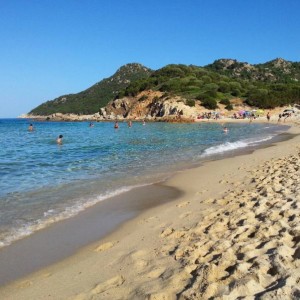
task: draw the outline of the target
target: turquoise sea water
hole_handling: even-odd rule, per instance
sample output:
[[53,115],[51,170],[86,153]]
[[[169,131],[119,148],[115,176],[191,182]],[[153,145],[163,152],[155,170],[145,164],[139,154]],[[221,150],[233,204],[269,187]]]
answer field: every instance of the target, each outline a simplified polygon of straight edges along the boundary
[[[251,147],[268,140],[285,130],[282,126],[263,124],[226,124],[230,131],[225,135],[220,124],[210,123],[188,124],[148,123],[144,126],[137,122],[130,129],[126,123],[119,123],[119,129],[114,129],[111,122],[96,123],[92,129],[87,122],[34,122],[22,119],[0,119],[0,247],[8,244],[56,221],[73,216],[82,210],[104,199],[124,192],[134,187],[159,181],[166,178],[173,172],[196,164],[217,154],[224,154],[239,148]],[[55,139],[60,133],[64,136],[62,145],[57,145]],[[35,129],[32,133],[27,130],[30,122],[34,124]]]

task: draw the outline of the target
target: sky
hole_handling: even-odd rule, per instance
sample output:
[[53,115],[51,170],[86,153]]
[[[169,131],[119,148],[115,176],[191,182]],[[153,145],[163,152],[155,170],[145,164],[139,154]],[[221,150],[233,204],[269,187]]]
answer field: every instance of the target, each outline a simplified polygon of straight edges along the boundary
[[8,0],[0,0],[0,118],[16,117],[31,110],[44,102],[66,94],[77,93],[106,78],[111,76],[124,64],[136,62],[155,70],[169,64],[189,64],[203,66],[221,58],[230,58],[252,64],[263,63],[279,57],[292,61],[300,61],[300,0],[294,0],[150,0]]

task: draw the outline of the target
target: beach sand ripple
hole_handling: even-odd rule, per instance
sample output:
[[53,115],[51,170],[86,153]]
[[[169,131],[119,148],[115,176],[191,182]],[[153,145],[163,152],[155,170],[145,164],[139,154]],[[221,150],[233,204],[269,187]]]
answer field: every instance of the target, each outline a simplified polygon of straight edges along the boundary
[[[299,191],[300,183],[299,169],[300,165],[300,151],[298,155],[270,161],[251,172],[252,176],[252,184],[246,189],[227,194],[225,199],[219,199],[221,204],[227,203],[212,214],[205,217],[204,222],[200,222],[197,228],[193,228],[185,232],[185,236],[191,235],[194,237],[193,244],[199,246],[195,248],[191,247],[186,251],[190,242],[181,241],[177,248],[180,253],[181,264],[188,270],[187,265],[198,264],[196,268],[189,273],[193,277],[184,288],[177,294],[180,299],[233,299],[251,296],[261,299],[299,299],[300,291],[300,254],[299,235],[300,195]],[[176,252],[173,259],[178,260]]]

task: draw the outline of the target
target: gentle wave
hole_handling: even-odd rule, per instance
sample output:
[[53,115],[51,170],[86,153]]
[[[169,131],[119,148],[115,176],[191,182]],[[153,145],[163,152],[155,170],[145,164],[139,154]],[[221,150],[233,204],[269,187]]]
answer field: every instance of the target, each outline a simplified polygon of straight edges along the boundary
[[250,146],[254,146],[269,140],[273,138],[275,136],[269,136],[264,138],[252,140],[251,139],[233,142],[228,142],[215,146],[205,149],[203,155],[202,153],[201,157],[205,157],[230,151],[236,150],[241,148],[245,148]]
[[122,194],[131,190],[135,188],[145,186],[149,184],[143,184],[127,187],[123,187],[118,189],[114,191],[106,192],[106,193],[90,199],[79,199],[73,206],[67,207],[61,212],[59,212],[54,209],[50,209],[44,213],[44,217],[35,221],[26,223],[21,225],[17,228],[12,228],[6,232],[4,236],[0,237],[0,248],[4,247],[9,245],[15,241],[23,238],[30,235],[35,232],[39,230],[43,229],[56,222],[61,221],[67,219],[76,215],[82,211],[100,202],[118,195]]

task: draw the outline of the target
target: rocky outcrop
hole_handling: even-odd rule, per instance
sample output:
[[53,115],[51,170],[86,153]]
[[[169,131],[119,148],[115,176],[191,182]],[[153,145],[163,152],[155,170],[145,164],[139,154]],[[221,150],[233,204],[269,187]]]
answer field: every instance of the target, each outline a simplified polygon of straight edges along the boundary
[[99,113],[94,114],[90,115],[85,115],[69,114],[57,113],[53,113],[55,114],[47,115],[38,115],[24,114],[18,117],[20,118],[24,118],[37,120],[44,121],[92,121],[98,121],[103,120],[103,116],[102,118]]
[[[155,121],[178,122],[193,122],[199,114],[212,111],[203,107],[200,100],[196,100],[191,103],[182,97],[158,91],[147,90],[140,93],[135,97],[125,97],[118,99],[109,102],[107,106],[100,108],[98,113],[87,115],[66,113],[68,114],[56,113],[48,115],[37,115],[26,114],[19,117],[20,118],[28,118],[37,120],[56,121],[103,121],[126,120],[142,120]],[[232,103],[237,110],[241,110],[240,104],[244,102],[238,98],[232,100]],[[230,112],[223,108],[225,106],[219,103],[219,107],[218,111],[225,115],[229,114]]]
[[100,109],[100,115],[105,119],[113,119],[115,118],[120,119],[124,118],[129,119],[146,119],[150,120],[167,119],[190,118],[195,118],[197,114],[197,108],[186,105],[186,100],[178,96],[171,97],[164,93],[157,91],[145,91],[140,93],[137,97],[126,97],[119,99],[112,100],[106,107]]

